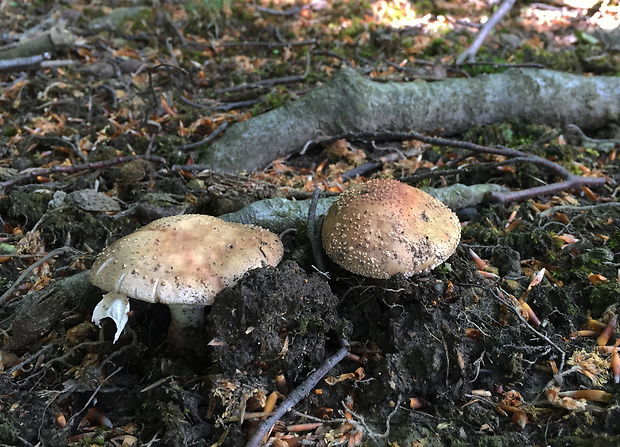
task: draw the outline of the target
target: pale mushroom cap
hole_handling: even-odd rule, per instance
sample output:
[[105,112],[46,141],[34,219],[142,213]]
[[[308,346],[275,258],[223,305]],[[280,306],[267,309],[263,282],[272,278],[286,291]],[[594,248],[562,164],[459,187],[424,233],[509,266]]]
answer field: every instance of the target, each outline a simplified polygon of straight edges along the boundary
[[354,273],[373,278],[386,279],[398,273],[409,276],[431,269],[443,262],[455,251],[460,239],[460,225],[457,216],[441,202],[423,191],[392,179],[379,179],[355,186],[344,192],[330,208],[324,220],[322,232],[323,245],[328,256],[342,267]]
[[201,215],[181,215],[159,219],[106,247],[93,264],[90,275],[91,283],[109,292],[116,292],[144,301],[171,304],[211,305],[216,294],[225,288],[233,285],[248,271],[255,268],[277,265],[283,256],[283,247],[279,237],[265,229],[246,225],[226,222],[216,217]]

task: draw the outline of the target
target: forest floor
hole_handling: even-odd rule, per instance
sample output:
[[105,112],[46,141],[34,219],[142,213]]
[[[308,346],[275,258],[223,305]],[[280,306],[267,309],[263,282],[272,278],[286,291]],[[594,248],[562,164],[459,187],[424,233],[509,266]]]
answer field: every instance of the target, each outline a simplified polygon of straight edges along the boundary
[[[619,30],[603,31],[620,22],[618,1],[517,3],[477,53],[477,64],[453,65],[494,9],[485,2],[327,1],[164,1],[159,8],[135,6],[135,2],[0,2],[2,27],[0,65],[0,293],[0,445],[244,446],[273,394],[280,402],[348,339],[352,355],[342,361],[273,428],[269,445],[509,446],[514,445],[594,446],[620,444],[620,360],[614,350],[620,275],[620,215],[616,204],[620,130],[616,122],[585,131],[510,121],[470,129],[461,139],[479,144],[511,147],[551,160],[576,174],[607,179],[603,188],[571,190],[500,206],[482,200],[455,208],[462,225],[461,245],[442,266],[417,276],[374,281],[344,271],[326,260],[329,277],[316,271],[303,217],[296,216],[281,234],[286,258],[277,268],[252,270],[234,287],[223,292],[207,312],[207,323],[193,332],[193,345],[179,350],[168,343],[169,310],[161,304],[133,303],[128,326],[115,344],[113,323],[105,320],[101,331],[89,319],[102,291],[88,284],[88,269],[104,247],[157,218],[182,213],[224,215],[266,198],[309,199],[317,186],[331,196],[371,177],[393,177],[420,187],[491,184],[523,189],[556,182],[555,174],[533,164],[412,141],[337,141],[315,146],[254,173],[229,174],[191,168],[199,153],[227,127],[297,99],[326,82],[340,69],[348,66],[379,82],[427,82],[499,72],[513,65],[538,66],[587,76],[620,75]],[[374,160],[374,168],[351,178],[348,172]],[[42,49],[50,58],[36,59]]]

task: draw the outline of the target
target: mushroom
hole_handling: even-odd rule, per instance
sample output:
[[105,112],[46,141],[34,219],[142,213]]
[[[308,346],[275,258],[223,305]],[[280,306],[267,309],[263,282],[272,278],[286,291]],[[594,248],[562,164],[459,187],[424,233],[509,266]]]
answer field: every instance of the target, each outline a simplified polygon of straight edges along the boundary
[[335,263],[354,273],[373,278],[386,279],[398,273],[409,276],[431,269],[443,262],[455,251],[460,239],[460,225],[457,216],[445,205],[425,192],[392,179],[376,179],[363,184],[353,186],[342,194],[329,209],[325,217],[322,230],[322,240],[326,253]]
[[184,327],[194,327],[203,323],[204,307],[212,304],[216,295],[225,288],[234,285],[248,270],[268,266],[277,266],[283,255],[283,246],[278,236],[262,228],[224,221],[215,217],[203,215],[179,215],[156,220],[105,248],[95,261],[90,273],[90,282],[108,292],[94,309],[92,321],[99,326],[102,318],[109,317],[115,321],[117,329],[114,339],[116,343],[128,319],[129,297],[152,303],[159,302],[169,305],[171,313],[170,335],[174,338],[181,335]]

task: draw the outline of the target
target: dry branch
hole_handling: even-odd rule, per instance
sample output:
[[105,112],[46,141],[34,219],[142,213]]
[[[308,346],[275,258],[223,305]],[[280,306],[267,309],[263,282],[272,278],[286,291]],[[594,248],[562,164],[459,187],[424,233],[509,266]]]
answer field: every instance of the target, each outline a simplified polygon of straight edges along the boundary
[[445,134],[454,134],[465,131],[472,126],[498,122],[511,118],[555,126],[574,124],[582,128],[592,128],[620,118],[620,77],[586,77],[547,70],[525,69],[511,69],[502,74],[484,75],[469,79],[455,79],[434,83],[415,82],[409,83],[378,83],[364,77],[349,69],[343,69],[333,80],[298,100],[247,121],[235,124],[201,156],[200,162],[216,170],[233,171],[250,171],[263,168],[276,159],[289,156],[302,150],[308,141],[348,132],[405,131],[414,130],[421,133],[441,131]]
[[52,53],[73,46],[75,38],[69,31],[59,27],[53,27],[48,31],[30,39],[25,40],[10,47],[3,47],[0,51],[0,60],[20,58],[25,58],[40,55],[47,53]]
[[456,62],[457,65],[466,62],[474,62],[476,53],[477,53],[486,38],[498,24],[506,14],[510,11],[516,0],[505,0],[494,13],[479,31],[471,45],[462,53],[457,57]]

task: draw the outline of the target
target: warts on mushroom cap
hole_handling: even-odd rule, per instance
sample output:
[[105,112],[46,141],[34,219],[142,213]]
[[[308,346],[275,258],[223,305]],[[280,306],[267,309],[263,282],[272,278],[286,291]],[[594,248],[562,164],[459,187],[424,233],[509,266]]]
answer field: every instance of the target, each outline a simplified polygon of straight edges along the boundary
[[409,276],[431,269],[443,262],[455,251],[460,239],[460,224],[455,214],[442,203],[425,192],[392,179],[376,179],[360,185],[356,185],[345,191],[329,209],[323,224],[322,235],[323,245],[329,257],[342,267],[354,273],[373,278],[386,279],[398,273]]

